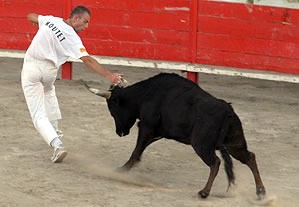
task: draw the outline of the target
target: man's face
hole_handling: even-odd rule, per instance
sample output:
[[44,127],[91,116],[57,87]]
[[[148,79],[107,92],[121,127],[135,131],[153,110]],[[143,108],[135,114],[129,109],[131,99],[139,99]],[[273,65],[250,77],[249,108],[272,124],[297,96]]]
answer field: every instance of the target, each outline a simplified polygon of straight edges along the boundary
[[90,19],[90,17],[88,13],[84,13],[79,15],[74,15],[72,19],[72,25],[75,31],[78,33],[86,29],[88,26]]

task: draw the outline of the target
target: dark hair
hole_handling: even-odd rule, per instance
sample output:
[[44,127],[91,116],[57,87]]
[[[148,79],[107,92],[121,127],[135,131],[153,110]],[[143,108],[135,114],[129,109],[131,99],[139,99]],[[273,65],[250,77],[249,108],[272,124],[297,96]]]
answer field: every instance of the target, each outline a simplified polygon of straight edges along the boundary
[[71,17],[73,17],[75,15],[79,15],[84,13],[88,13],[90,17],[91,15],[91,13],[89,9],[83,6],[78,6],[74,8],[71,13]]

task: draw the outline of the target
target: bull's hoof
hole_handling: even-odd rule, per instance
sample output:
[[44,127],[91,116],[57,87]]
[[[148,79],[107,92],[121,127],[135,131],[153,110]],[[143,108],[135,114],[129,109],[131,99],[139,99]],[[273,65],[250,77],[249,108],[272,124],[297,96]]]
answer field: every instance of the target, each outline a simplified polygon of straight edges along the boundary
[[125,166],[119,167],[117,168],[117,172],[121,172],[122,173],[127,172],[131,169],[129,168],[124,165]]
[[266,197],[266,193],[265,188],[261,188],[257,189],[257,192],[256,193],[259,200],[261,200],[265,198]]
[[209,195],[209,193],[202,190],[198,192],[198,195],[199,197],[204,199],[208,197]]

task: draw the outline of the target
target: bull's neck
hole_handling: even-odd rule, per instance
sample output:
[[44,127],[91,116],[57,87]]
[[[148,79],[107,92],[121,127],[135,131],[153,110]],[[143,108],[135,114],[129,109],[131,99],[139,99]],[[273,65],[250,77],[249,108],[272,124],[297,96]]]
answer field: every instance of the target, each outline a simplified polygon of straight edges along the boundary
[[125,100],[128,105],[129,103],[130,108],[134,110],[135,113],[137,118],[140,118],[140,111],[143,104],[147,96],[148,92],[145,91],[144,88],[137,84],[138,85],[133,85],[132,87],[128,87],[124,92],[124,96],[122,97],[126,97],[127,100]]

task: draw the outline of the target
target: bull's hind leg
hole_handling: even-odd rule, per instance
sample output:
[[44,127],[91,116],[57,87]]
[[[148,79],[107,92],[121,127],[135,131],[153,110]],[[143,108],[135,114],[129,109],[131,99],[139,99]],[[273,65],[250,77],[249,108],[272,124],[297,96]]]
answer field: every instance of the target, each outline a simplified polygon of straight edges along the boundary
[[202,190],[198,192],[198,195],[202,197],[202,198],[206,198],[210,194],[211,188],[216,176],[217,176],[219,169],[219,167],[221,162],[219,158],[215,155],[215,160],[213,164],[209,166],[210,168],[210,172],[208,180],[205,186]]
[[204,188],[198,192],[198,196],[202,197],[200,198],[205,198],[209,196],[214,180],[218,173],[220,164],[221,163],[220,159],[216,156],[215,151],[211,149],[212,150],[204,150],[196,149],[194,148],[196,152],[206,164],[210,167],[210,171],[208,180]]
[[250,168],[253,174],[256,186],[256,193],[259,199],[262,199],[265,195],[266,193],[265,188],[261,179],[260,175],[256,161],[255,156],[255,154],[249,151],[245,148],[232,147],[228,147],[228,150],[231,155],[236,159],[245,164]]
[[234,158],[238,160],[242,163],[247,165],[251,170],[253,174],[256,186],[256,193],[259,199],[263,198],[264,197],[266,193],[265,188],[261,179],[255,157],[255,154],[247,150],[247,146],[241,122],[237,115],[235,115],[232,120],[231,127],[226,137],[224,144],[227,148],[229,152]]
[[204,163],[210,167],[210,170],[209,177],[206,184],[204,188],[198,192],[198,196],[202,198],[205,198],[209,196],[214,180],[218,173],[220,164],[221,162],[219,158],[217,156],[215,152],[216,149],[215,149],[213,141],[216,139],[215,130],[212,130],[215,128],[214,124],[215,123],[211,121],[207,121],[203,119],[198,119],[195,125],[194,125],[191,137],[191,141],[190,142],[192,146],[195,151],[204,162]]

